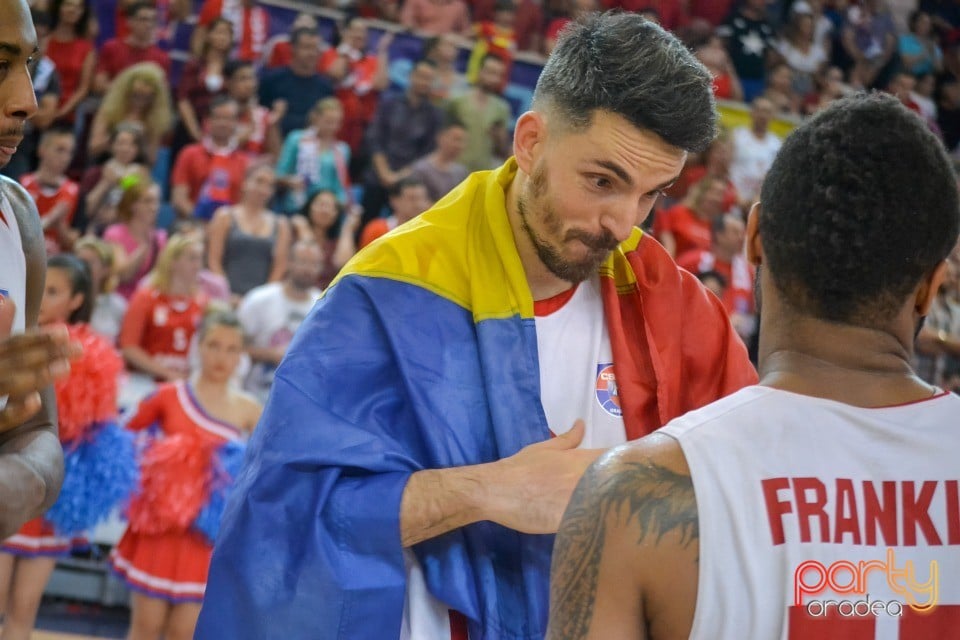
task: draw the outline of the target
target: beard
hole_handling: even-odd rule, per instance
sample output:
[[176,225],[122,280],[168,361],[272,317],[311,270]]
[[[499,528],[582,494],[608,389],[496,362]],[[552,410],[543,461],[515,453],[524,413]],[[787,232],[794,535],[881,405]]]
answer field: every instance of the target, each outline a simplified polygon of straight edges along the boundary
[[545,169],[542,165],[533,171],[528,187],[518,196],[518,211],[522,228],[530,240],[540,260],[552,274],[564,281],[576,284],[584,281],[593,275],[611,252],[620,244],[609,230],[604,230],[601,234],[595,235],[576,229],[568,230],[563,239],[564,244],[579,239],[589,250],[582,258],[575,260],[564,257],[560,249],[552,245],[534,230],[530,223],[532,216],[536,216],[550,235],[558,237],[562,231],[560,217],[545,194],[547,190]]

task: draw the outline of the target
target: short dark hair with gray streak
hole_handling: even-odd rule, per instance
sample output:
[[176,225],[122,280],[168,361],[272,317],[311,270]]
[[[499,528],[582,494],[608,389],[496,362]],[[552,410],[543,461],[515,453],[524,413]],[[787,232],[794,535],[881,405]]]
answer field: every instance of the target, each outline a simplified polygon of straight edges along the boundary
[[657,25],[635,14],[613,12],[591,15],[566,27],[540,75],[534,94],[533,107],[559,113],[565,125],[575,130],[583,130],[590,126],[595,110],[617,113],[639,128],[654,133],[672,146],[691,152],[703,151],[717,134],[716,113],[711,74],[680,41]]

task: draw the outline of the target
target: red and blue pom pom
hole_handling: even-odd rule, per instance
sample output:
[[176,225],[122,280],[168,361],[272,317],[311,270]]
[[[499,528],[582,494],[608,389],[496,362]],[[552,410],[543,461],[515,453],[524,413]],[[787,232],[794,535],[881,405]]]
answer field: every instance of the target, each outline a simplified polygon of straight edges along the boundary
[[84,324],[67,326],[72,341],[80,343],[83,349],[83,356],[72,363],[69,375],[55,383],[60,440],[67,445],[85,436],[86,431],[93,428],[95,424],[115,420],[117,415],[118,378],[123,368],[122,358],[108,342]]
[[162,438],[151,444],[144,454],[141,463],[141,483],[139,492],[132,498],[128,512],[129,527],[132,531],[145,534],[173,533],[186,531],[208,501],[210,491],[209,472],[217,445],[197,437],[181,433]]
[[212,545],[215,542],[219,529],[226,503],[230,496],[236,479],[242,468],[246,448],[244,444],[239,442],[227,442],[219,448],[214,456],[210,477],[210,492],[208,502],[201,510],[193,524],[193,528],[202,533]]
[[71,537],[89,530],[108,517],[113,509],[123,504],[129,497],[136,486],[140,474],[134,449],[133,434],[121,428],[114,421],[86,427],[87,436],[67,447],[65,454],[65,477],[58,500],[44,516],[60,536]]

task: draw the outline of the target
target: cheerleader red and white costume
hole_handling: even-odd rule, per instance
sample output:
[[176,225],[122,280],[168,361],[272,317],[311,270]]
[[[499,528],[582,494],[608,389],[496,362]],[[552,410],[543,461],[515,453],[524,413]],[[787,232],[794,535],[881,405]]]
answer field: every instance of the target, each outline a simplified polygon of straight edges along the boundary
[[[84,460],[78,464],[73,455],[102,436],[104,424],[116,418],[118,377],[123,367],[121,358],[114,348],[85,324],[67,325],[71,340],[82,345],[84,354],[72,364],[70,374],[55,383],[58,417],[59,437],[64,449],[67,473],[58,503],[51,510],[57,509],[60,517],[54,521],[61,523],[82,521],[85,526],[91,526],[108,513],[120,496],[129,492],[129,486],[124,486],[131,476],[123,470],[123,461],[117,464],[109,459],[113,451],[100,449],[99,455],[89,455],[89,448],[79,454]],[[24,524],[18,532],[0,544],[1,551],[22,557],[59,557],[68,554],[75,540],[82,537],[83,527],[70,527],[69,531],[57,530],[53,523],[41,516]],[[104,487],[104,481],[117,480],[113,487]],[[75,474],[83,476],[75,483]]]
[[133,590],[175,603],[202,601],[213,547],[205,536],[191,527],[204,500],[209,497],[209,478],[216,450],[225,443],[242,441],[243,431],[236,426],[211,417],[198,403],[189,384],[182,381],[162,385],[155,394],[143,401],[127,425],[128,430],[142,430],[157,424],[164,434],[150,445],[143,456],[141,493],[130,503],[128,528],[110,556],[111,567]]

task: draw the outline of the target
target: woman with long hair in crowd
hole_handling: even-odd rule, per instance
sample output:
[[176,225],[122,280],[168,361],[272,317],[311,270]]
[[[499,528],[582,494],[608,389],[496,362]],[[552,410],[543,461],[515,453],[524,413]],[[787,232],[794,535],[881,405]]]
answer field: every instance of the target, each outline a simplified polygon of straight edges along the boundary
[[160,256],[155,267],[132,297],[119,335],[119,345],[130,369],[145,373],[160,381],[185,379],[189,373],[189,352],[191,341],[207,304],[207,297],[201,292],[199,275],[202,268],[203,239],[195,234],[178,234],[171,237]]
[[137,432],[157,424],[161,435],[148,445],[142,459],[141,493],[130,503],[128,528],[110,556],[111,566],[132,588],[130,640],[186,640],[192,638],[203,595],[215,536],[223,504],[242,457],[242,443],[257,423],[262,408],[252,397],[229,384],[244,348],[243,332],[235,313],[212,308],[205,316],[199,332],[200,370],[190,382],[184,380],[161,385],[156,392],[142,402],[126,427]]
[[156,161],[158,151],[164,136],[168,133],[173,120],[168,83],[163,67],[151,62],[142,62],[129,67],[113,80],[93,120],[88,146],[91,157],[96,158],[107,151],[112,133],[123,122],[133,122],[142,125],[147,159],[151,164]]
[[356,252],[356,233],[362,218],[362,209],[357,205],[352,206],[345,212],[338,202],[335,193],[329,190],[319,190],[305,204],[300,214],[293,217],[292,221],[297,241],[314,241],[323,251],[323,268],[317,285],[324,289],[337,273]]
[[151,175],[147,166],[142,126],[133,122],[121,124],[115,128],[110,139],[109,155],[103,164],[93,165],[86,170],[80,184],[80,192],[84,194],[83,203],[83,218],[88,232],[98,235],[110,224],[115,221],[117,205],[123,193],[122,182],[130,175],[146,180]]
[[212,21],[208,27],[199,57],[188,61],[183,69],[177,91],[177,109],[179,116],[179,123],[172,142],[172,153],[175,158],[178,150],[187,144],[203,140],[202,123],[209,113],[211,103],[215,97],[226,93],[225,68],[234,44],[233,23],[221,17]]
[[54,62],[60,81],[60,100],[56,118],[73,122],[76,107],[84,101],[90,92],[97,59],[96,49],[90,33],[92,14],[90,0],[52,0],[50,5],[51,33],[46,46],[46,55]]
[[93,331],[104,337],[112,344],[116,344],[120,329],[128,307],[128,301],[115,291],[116,281],[114,270],[114,248],[104,240],[91,236],[87,236],[80,239],[74,246],[74,254],[87,264],[91,274],[93,307],[89,323]]
[[117,426],[117,378],[122,370],[122,360],[111,345],[88,327],[93,304],[92,280],[86,265],[73,255],[60,254],[49,259],[38,321],[42,328],[65,324],[72,340],[83,345],[83,356],[72,364],[69,375],[55,384],[60,438],[65,454],[65,476],[59,499],[46,514],[23,525],[19,531],[0,545],[0,606],[4,610],[2,640],[27,640],[31,634],[44,590],[57,560],[70,552],[73,539],[102,521],[132,490],[136,475],[132,438]]
[[240,203],[218,209],[207,230],[208,248],[208,268],[214,272],[225,276],[230,284],[231,293],[236,296],[242,296],[255,287],[267,283],[281,280],[286,272],[292,238],[289,221],[270,210],[268,205],[275,191],[276,177],[273,167],[265,163],[256,163],[248,167],[242,187]]
[[344,117],[342,105],[338,99],[330,97],[320,100],[310,111],[308,128],[291,132],[284,141],[277,167],[278,180],[287,190],[287,196],[284,202],[284,213],[295,214],[313,194],[324,189],[334,191],[340,204],[349,201],[349,169],[351,154],[349,146],[336,138]]
[[159,211],[161,195],[159,186],[148,178],[134,178],[126,181],[123,191],[117,206],[117,222],[106,229],[102,238],[116,248],[116,271],[119,281],[117,291],[125,298],[129,300],[141,279],[152,269],[167,240],[167,235],[164,230],[155,228]]

